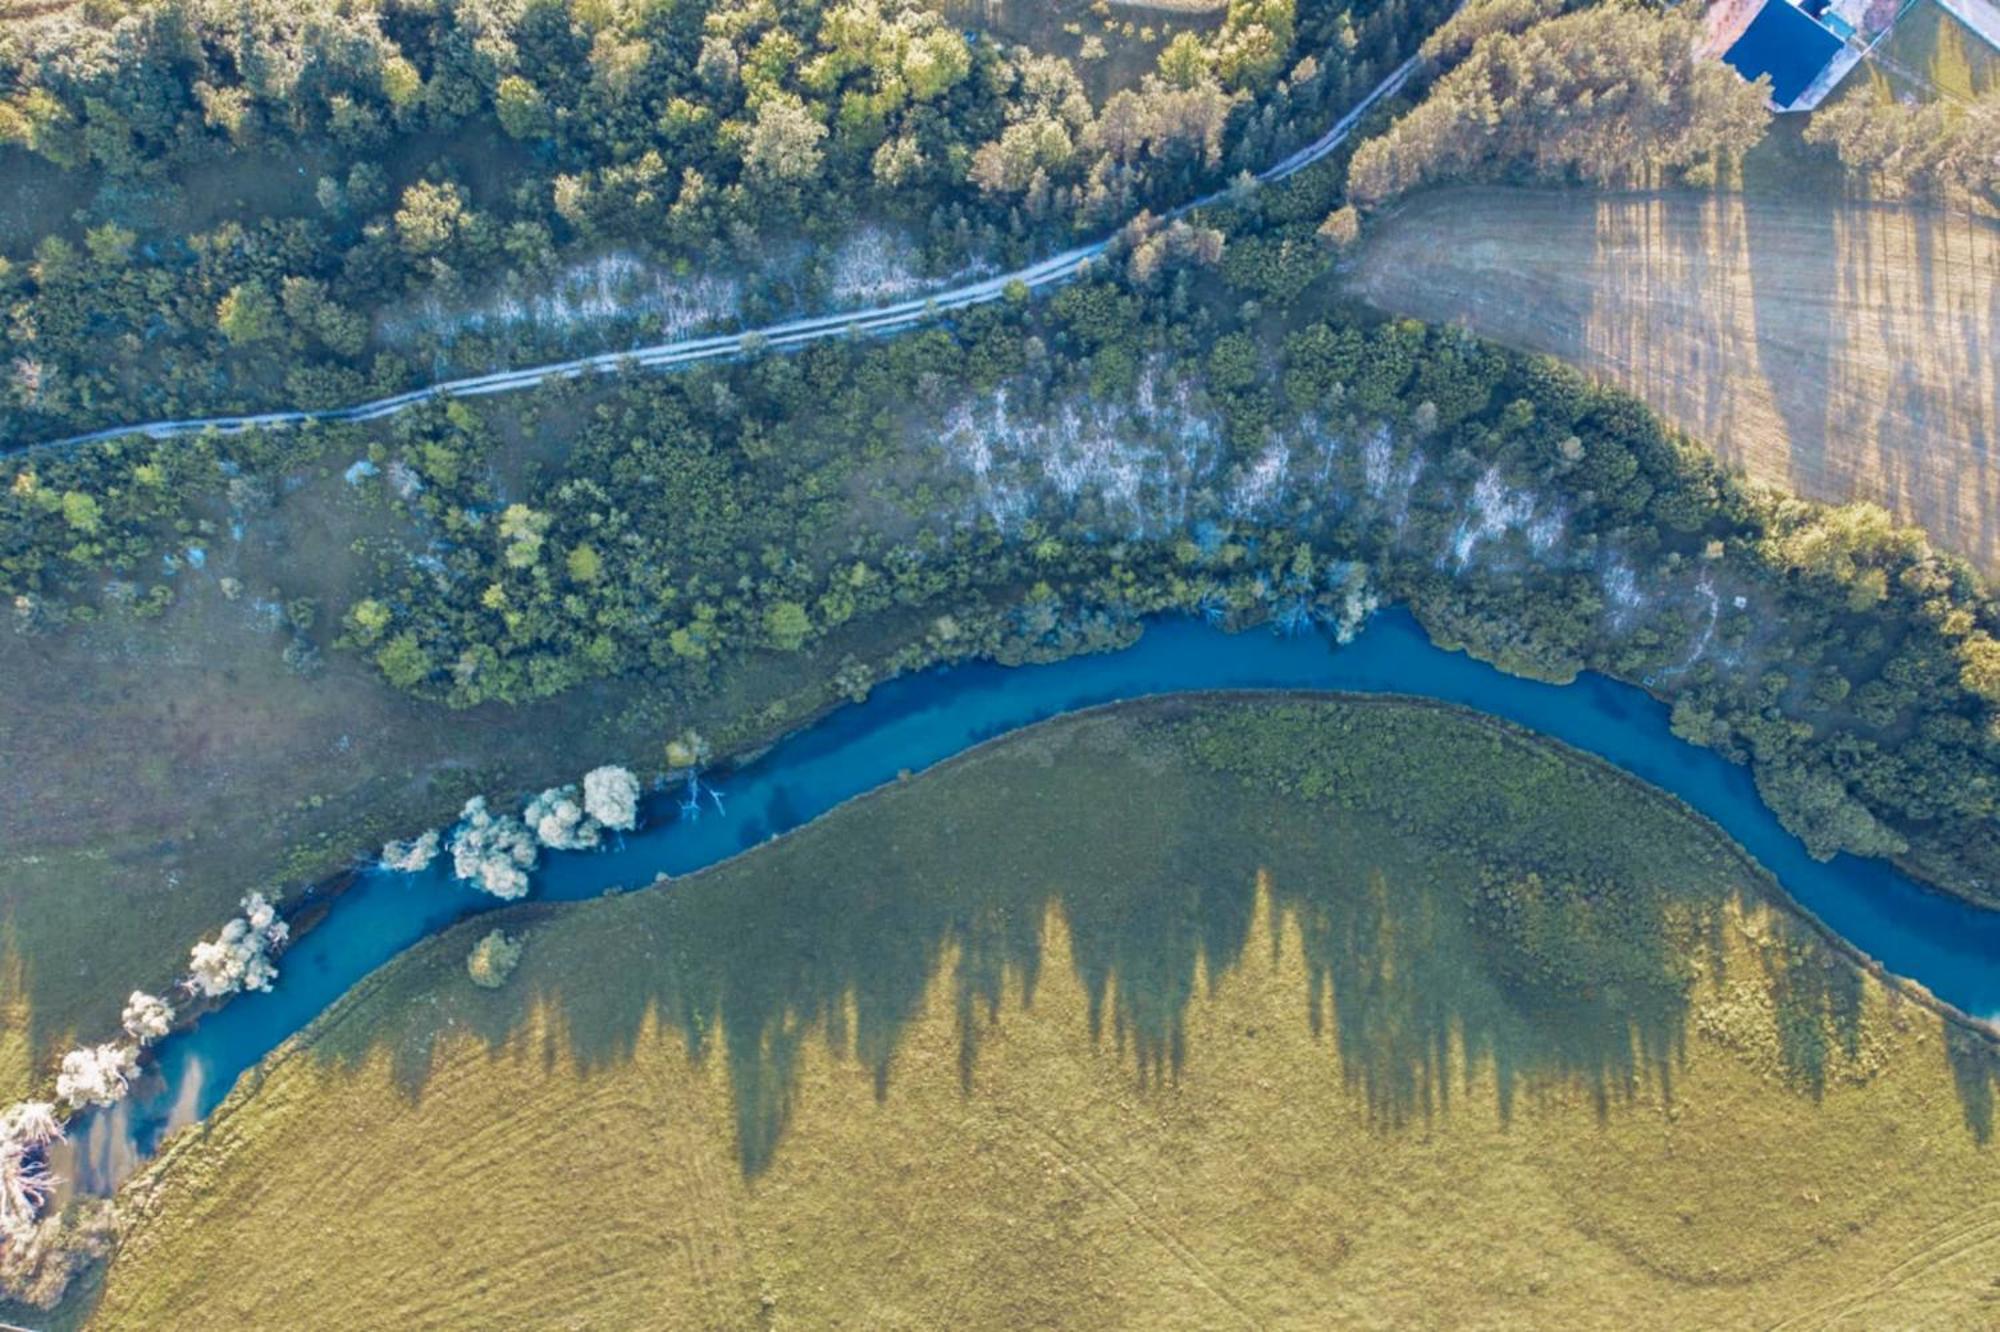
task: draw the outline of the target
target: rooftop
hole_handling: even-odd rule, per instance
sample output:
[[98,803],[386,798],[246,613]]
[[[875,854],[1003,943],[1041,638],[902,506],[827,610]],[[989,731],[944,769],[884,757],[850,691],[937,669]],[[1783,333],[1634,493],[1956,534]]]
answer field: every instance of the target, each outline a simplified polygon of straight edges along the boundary
[[1771,77],[1772,101],[1779,109],[1791,106],[1842,48],[1840,39],[1787,0],[1769,0],[1722,58],[1750,81],[1767,74]]

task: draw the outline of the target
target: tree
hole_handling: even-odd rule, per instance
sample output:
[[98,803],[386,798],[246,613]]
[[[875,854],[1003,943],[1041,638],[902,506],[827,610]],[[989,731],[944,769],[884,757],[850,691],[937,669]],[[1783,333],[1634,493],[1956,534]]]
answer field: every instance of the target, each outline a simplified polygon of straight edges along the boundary
[[616,766],[602,766],[586,774],[583,780],[584,806],[590,817],[607,828],[624,831],[636,829],[639,786],[636,778],[628,769]]
[[745,170],[752,179],[767,182],[798,183],[817,177],[823,160],[820,145],[828,131],[800,98],[790,93],[776,93],[760,102],[745,142],[744,157]]
[[500,115],[500,127],[516,138],[544,138],[550,129],[550,117],[540,89],[518,74],[508,74],[494,90],[494,114]]
[[517,965],[524,948],[523,940],[508,937],[503,930],[495,929],[481,938],[467,955],[466,966],[468,975],[474,984],[483,988],[496,989],[504,985]]
[[1295,0],[1231,0],[1217,42],[1216,69],[1228,87],[1255,88],[1269,84],[1288,61],[1295,37]]
[[279,330],[280,312],[278,304],[263,283],[253,281],[235,285],[219,302],[216,312],[217,326],[232,345],[245,346],[269,339]]
[[63,492],[60,499],[60,507],[66,525],[77,534],[83,536],[95,536],[102,530],[102,508],[95,497],[84,491],[71,490]]
[[934,100],[961,82],[970,71],[970,54],[962,36],[955,31],[939,28],[911,39],[905,49],[901,63],[902,76],[913,97],[919,102]]
[[406,189],[394,217],[398,240],[407,253],[418,258],[440,255],[455,241],[467,220],[467,203],[462,189],[455,184],[420,181]]
[[1211,56],[1195,32],[1184,30],[1176,35],[1161,51],[1157,60],[1157,70],[1169,88],[1191,89],[1208,80],[1211,68]]
[[429,678],[435,668],[431,658],[414,632],[405,631],[389,640],[376,654],[377,664],[391,684],[399,688],[408,689]]
[[1345,205],[1328,214],[1317,230],[1317,235],[1337,252],[1343,251],[1352,246],[1360,236],[1360,215],[1352,205]]
[[1990,705],[2000,706],[2000,642],[1983,631],[1976,631],[1959,644],[1957,650],[1961,665],[1960,682],[1965,689]]
[[504,544],[503,555],[506,565],[513,569],[529,569],[538,564],[545,536],[551,521],[550,515],[536,511],[524,504],[511,504],[503,513],[498,526],[499,536]]
[[597,551],[588,543],[581,543],[572,549],[565,558],[565,567],[570,578],[577,582],[587,584],[596,582],[603,572],[603,561]]
[[781,601],[771,606],[765,613],[765,629],[770,642],[782,651],[797,651],[802,647],[812,628],[806,608],[796,601]]
[[370,645],[379,640],[392,621],[392,613],[386,605],[374,598],[365,598],[350,608],[346,618],[348,626],[356,642],[363,646]]
[[108,222],[85,232],[85,245],[95,263],[105,270],[114,270],[124,267],[129,261],[137,236],[133,230]]

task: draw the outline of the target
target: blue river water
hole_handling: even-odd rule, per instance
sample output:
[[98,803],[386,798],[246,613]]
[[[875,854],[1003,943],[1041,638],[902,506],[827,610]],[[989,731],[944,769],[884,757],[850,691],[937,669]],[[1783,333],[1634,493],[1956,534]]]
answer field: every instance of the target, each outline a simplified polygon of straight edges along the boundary
[[[1322,636],[1280,637],[1262,630],[1232,635],[1184,618],[1155,621],[1132,648],[1039,666],[957,665],[886,682],[864,703],[839,709],[721,780],[718,797],[702,796],[698,818],[683,813],[679,790],[649,798],[640,830],[607,851],[545,854],[532,891],[541,899],[580,899],[713,865],[909,771],[922,770],[989,738],[1080,707],[1177,691],[1280,688],[1403,694],[1457,703],[1499,716],[1593,754],[1676,796],[1715,822],[1769,870],[1798,902],[1876,961],[1978,1018],[2000,1019],[2000,915],[1929,890],[1884,863],[1847,856],[1817,863],[1763,805],[1746,770],[1672,736],[1665,707],[1637,688],[1588,673],[1567,687],[1526,680],[1432,645],[1407,611],[1379,613],[1356,642],[1336,649]],[[420,875],[368,869],[279,960],[281,976],[272,993],[244,995],[157,1045],[158,1087],[76,1125],[70,1176],[83,1189],[105,1192],[150,1154],[168,1128],[209,1114],[244,1072],[395,954],[460,918],[501,904],[448,878],[448,856]]]

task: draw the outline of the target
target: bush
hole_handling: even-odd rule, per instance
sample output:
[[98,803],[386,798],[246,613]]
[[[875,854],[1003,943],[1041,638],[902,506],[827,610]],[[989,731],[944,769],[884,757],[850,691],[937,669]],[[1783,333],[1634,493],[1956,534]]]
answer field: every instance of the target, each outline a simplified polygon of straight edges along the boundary
[[468,975],[474,984],[486,989],[498,989],[506,983],[517,965],[524,947],[522,939],[508,937],[501,929],[495,929],[480,939],[469,952],[466,962]]

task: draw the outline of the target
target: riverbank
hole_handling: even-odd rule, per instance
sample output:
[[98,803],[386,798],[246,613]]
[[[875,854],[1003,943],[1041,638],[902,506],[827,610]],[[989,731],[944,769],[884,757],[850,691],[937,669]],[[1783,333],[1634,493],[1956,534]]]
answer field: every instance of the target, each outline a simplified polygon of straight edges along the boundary
[[[333,1324],[363,1308],[397,1319],[713,1318],[772,1308],[810,1322],[820,1308],[871,1309],[880,1323],[1032,1315],[1037,1290],[1113,1321],[1232,1317],[1220,1289],[1261,1322],[1393,1315],[1411,1263],[1433,1272],[1430,1312],[1472,1299],[1540,1324],[1650,1308],[1661,1325],[1862,1297],[1904,1250],[1991,1192],[1991,1162],[1953,1085],[1946,1023],[1859,972],[1771,902],[1727,841],[1636,784],[1502,726],[1435,706],[1166,699],[1069,718],[995,740],[671,887],[568,906],[537,902],[448,931],[378,972],[244,1082],[208,1126],[181,1134],[126,1197],[134,1215],[99,1314],[103,1326],[221,1317]],[[1295,736],[1307,772],[1331,742],[1367,765],[1320,795],[1214,769],[1204,753],[1266,754],[1255,734]],[[465,980],[464,949],[496,924],[526,938],[520,970],[496,993]],[[1899,1296],[1949,1300],[1975,1292],[1950,1264],[1928,1264]],[[594,1202],[553,1238],[536,1218],[586,1180]],[[950,1234],[952,1271],[981,1270],[977,1301],[933,1266],[949,1256],[917,1237]],[[563,1152],[518,1150],[558,1126]]]
[[[655,801],[651,823],[614,854],[550,856],[535,887],[544,899],[579,900],[662,874],[680,875],[720,863],[905,773],[923,771],[992,736],[1097,703],[1193,690],[1296,688],[1423,696],[1476,708],[1591,752],[1702,811],[1768,869],[1801,907],[1893,973],[1916,978],[1941,1001],[1985,1022],[2000,1011],[2000,979],[1990,962],[2000,951],[2000,917],[1928,891],[1876,861],[1814,862],[1766,809],[1743,771],[1674,737],[1661,707],[1633,688],[1591,675],[1565,687],[1524,680],[1434,647],[1406,614],[1380,615],[1368,635],[1335,652],[1318,640],[1223,634],[1187,621],[1162,621],[1131,649],[1034,668],[971,664],[885,683],[864,706],[839,710],[733,775],[720,799],[694,819],[675,817],[666,801]],[[156,1049],[161,1081],[111,1116],[92,1116],[79,1132],[74,1175],[92,1191],[108,1191],[170,1131],[209,1113],[244,1072],[397,952],[469,913],[497,906],[436,867],[417,877],[371,870],[325,923],[292,946],[278,991],[232,1004]]]

